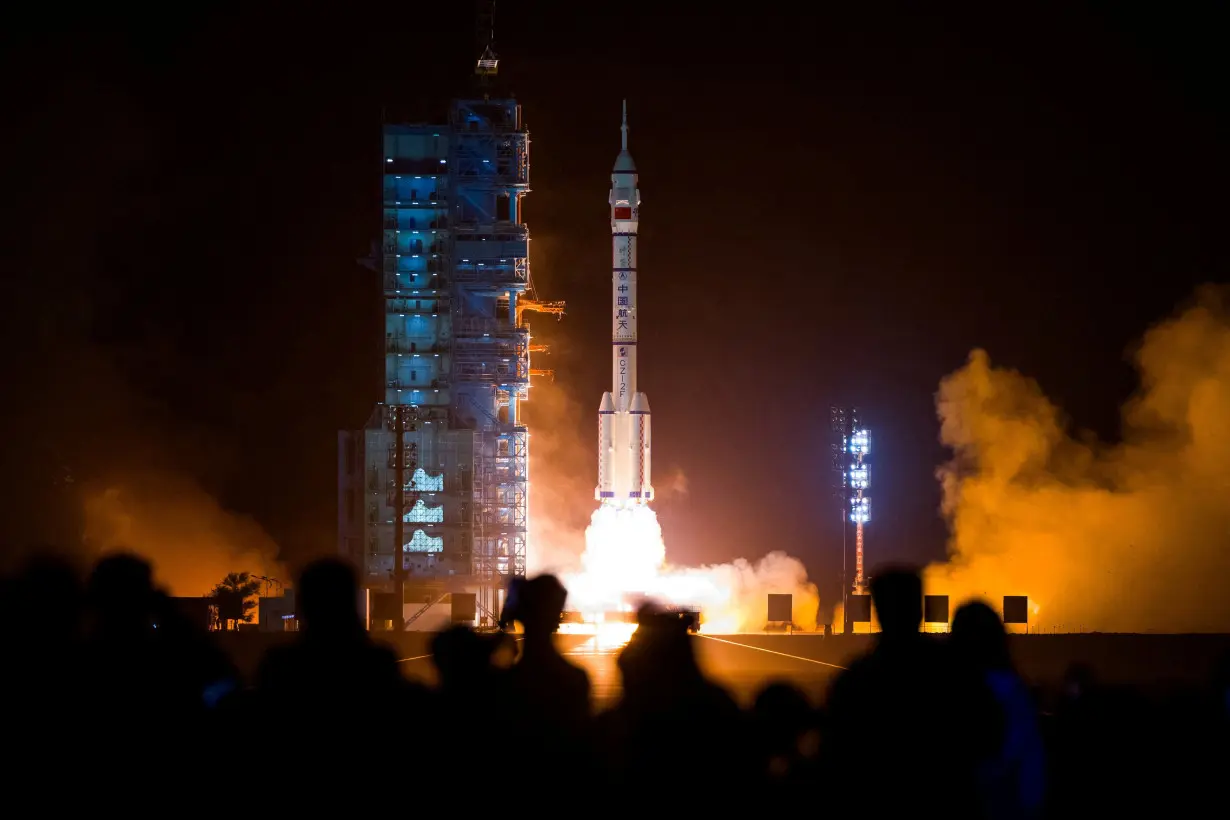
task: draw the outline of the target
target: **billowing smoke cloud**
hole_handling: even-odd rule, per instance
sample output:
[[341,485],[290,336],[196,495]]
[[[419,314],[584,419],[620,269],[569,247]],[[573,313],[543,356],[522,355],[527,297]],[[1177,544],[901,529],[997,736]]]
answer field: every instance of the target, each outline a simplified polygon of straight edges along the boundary
[[593,512],[579,571],[562,575],[569,592],[569,606],[587,616],[597,616],[631,605],[626,596],[645,597],[665,605],[700,607],[703,631],[713,634],[763,630],[767,621],[768,594],[792,594],[792,621],[802,629],[815,629],[819,600],[817,588],[808,581],[805,566],[782,552],[773,552],[755,562],[740,558],[728,564],[694,567],[672,566],[666,559],[666,549],[655,511],[646,507],[623,509],[600,507]]
[[531,400],[526,406],[530,432],[530,506],[528,571],[531,575],[543,572],[559,572],[576,566],[584,546],[584,534],[592,507],[587,501],[593,497],[595,474],[596,422],[592,445],[588,448],[572,424],[575,420],[583,417],[583,408],[556,385],[549,382],[535,383]]
[[691,585],[696,593],[683,602],[701,605],[705,622],[702,630],[709,633],[761,631],[767,622],[767,603],[769,594],[791,594],[793,622],[801,630],[815,630],[820,602],[817,587],[809,581],[806,569],[800,561],[780,551],[774,551],[755,562],[740,558],[731,563],[694,568],[672,567],[667,572],[669,578],[685,587]]
[[654,476],[653,483],[656,500],[660,503],[687,497],[689,489],[688,479],[682,468],[676,467]]
[[[585,535],[593,510],[592,499],[596,477],[597,423],[593,423],[593,441],[584,440],[572,422],[594,417],[554,383],[535,383],[533,398],[525,407],[531,433],[530,472],[532,483],[530,497],[530,552],[527,558],[529,574],[569,571],[578,567],[585,547]],[[677,467],[654,478],[656,500],[661,504],[684,498],[688,495],[688,480],[683,470]]]
[[1140,376],[1139,393],[1123,408],[1123,440],[1113,447],[1074,439],[1063,427],[1059,412],[1033,381],[1015,372],[993,367],[985,351],[973,351],[967,365],[944,379],[937,395],[942,441],[955,451],[955,458],[937,473],[943,488],[943,510],[951,525],[950,561],[927,570],[929,590],[963,598],[981,595],[996,605],[1005,594],[1027,595],[1035,608],[1030,620],[1040,629],[1122,631],[1224,631],[1230,628],[1230,600],[1222,588],[1230,573],[1230,322],[1226,309],[1227,290],[1207,289],[1188,310],[1150,329],[1134,356]]
[[205,595],[230,572],[245,572],[280,579],[288,588],[291,584],[285,569],[277,562],[278,547],[253,520],[229,513],[199,487],[186,479],[153,472],[126,476],[85,491],[85,545],[95,556],[114,551],[131,551],[153,562],[157,581],[176,596]]

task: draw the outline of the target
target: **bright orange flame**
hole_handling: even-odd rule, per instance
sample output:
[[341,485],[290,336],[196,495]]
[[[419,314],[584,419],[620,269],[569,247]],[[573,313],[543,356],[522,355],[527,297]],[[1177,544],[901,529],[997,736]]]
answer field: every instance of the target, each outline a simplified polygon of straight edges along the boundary
[[627,644],[639,626],[635,623],[596,620],[591,622],[562,624],[559,631],[563,634],[586,635],[594,636],[586,648],[595,650],[606,650],[618,648]]
[[[755,564],[742,559],[729,564],[692,568],[668,566],[661,529],[655,511],[644,506],[624,509],[602,506],[594,512],[586,534],[586,550],[582,557],[582,571],[562,578],[570,593],[570,607],[581,612],[586,621],[601,623],[605,613],[630,611],[629,596],[645,597],[666,605],[698,607],[701,611],[701,632],[718,634],[762,630],[767,618],[767,594],[772,593],[792,593],[795,623],[804,629],[814,629],[819,601],[815,586],[807,581],[806,570],[799,561],[776,551]],[[614,635],[622,629],[632,634],[625,624],[602,623]]]

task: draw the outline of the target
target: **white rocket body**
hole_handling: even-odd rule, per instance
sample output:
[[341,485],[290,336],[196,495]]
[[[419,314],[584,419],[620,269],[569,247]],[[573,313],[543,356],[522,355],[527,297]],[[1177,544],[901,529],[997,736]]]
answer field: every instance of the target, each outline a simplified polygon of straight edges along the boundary
[[610,198],[613,252],[612,299],[612,345],[613,391],[604,394],[599,408],[599,444],[597,500],[605,504],[620,507],[643,505],[654,499],[651,478],[651,419],[647,396],[637,390],[637,237],[640,198],[636,168],[627,146],[628,131],[625,102],[622,130],[622,149],[614,165]]

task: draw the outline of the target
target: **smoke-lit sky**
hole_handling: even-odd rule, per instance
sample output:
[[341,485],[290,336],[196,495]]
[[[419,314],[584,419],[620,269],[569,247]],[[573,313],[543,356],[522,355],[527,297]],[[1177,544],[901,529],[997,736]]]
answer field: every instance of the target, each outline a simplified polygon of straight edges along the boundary
[[[540,295],[569,302],[565,319],[531,319],[557,377],[529,418],[572,483],[535,471],[563,519],[583,526],[591,505],[594,410],[608,380],[609,170],[617,149],[619,99],[627,97],[642,194],[641,386],[653,403],[658,477],[685,475],[688,494],[664,501],[660,515],[672,560],[691,563],[754,557],[779,547],[803,559],[827,596],[840,563],[827,469],[827,406],[857,402],[874,428],[876,448],[869,560],[935,558],[945,549],[936,467],[946,460],[934,400],[940,380],[982,347],[997,365],[1026,373],[1079,425],[1115,437],[1120,405],[1136,386],[1125,348],[1205,281],[1225,279],[1226,104],[1220,22],[1188,9],[1087,8],[1073,2],[1007,16],[1000,3],[921,13],[880,5],[857,12],[780,6],[500,2],[495,28],[502,75],[521,100],[532,136],[533,190],[526,204]],[[384,104],[429,121],[467,81],[475,44],[469,3],[336,5],[317,17],[292,4],[262,4],[258,13],[167,6],[164,16],[108,11],[106,18],[4,25],[5,168],[4,277],[4,534],[10,540],[63,538],[74,527],[55,499],[64,475],[105,486],[127,472],[171,474],[262,526],[290,562],[333,548],[336,429],[361,424],[379,391],[379,284],[353,262],[378,235],[379,125]]]

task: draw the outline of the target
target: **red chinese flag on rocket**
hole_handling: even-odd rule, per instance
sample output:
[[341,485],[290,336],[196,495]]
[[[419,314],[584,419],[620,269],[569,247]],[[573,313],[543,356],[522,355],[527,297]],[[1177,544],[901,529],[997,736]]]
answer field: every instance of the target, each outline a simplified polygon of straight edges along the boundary
[[619,220],[628,220],[632,219],[632,211],[631,207],[614,207],[614,219]]

